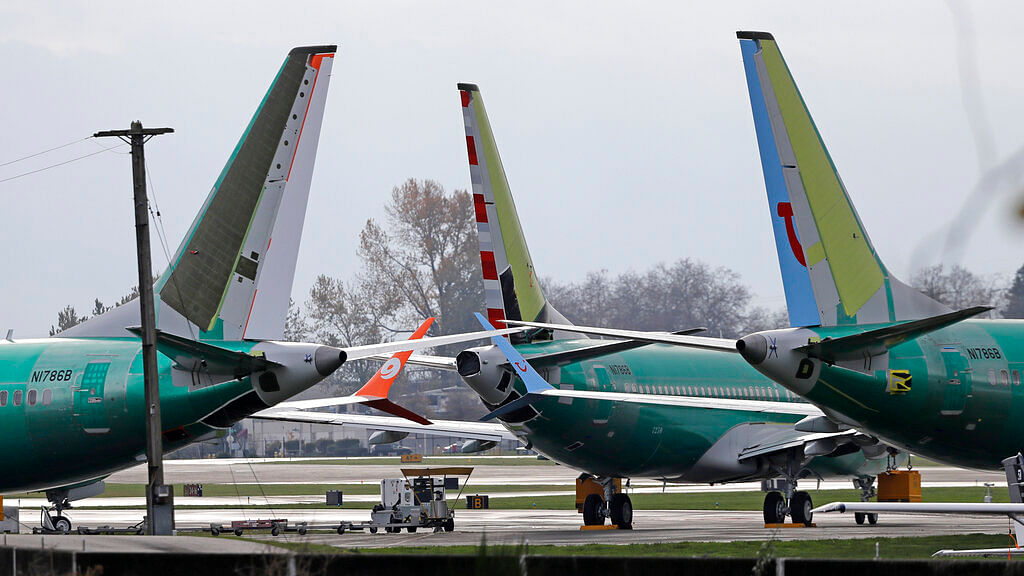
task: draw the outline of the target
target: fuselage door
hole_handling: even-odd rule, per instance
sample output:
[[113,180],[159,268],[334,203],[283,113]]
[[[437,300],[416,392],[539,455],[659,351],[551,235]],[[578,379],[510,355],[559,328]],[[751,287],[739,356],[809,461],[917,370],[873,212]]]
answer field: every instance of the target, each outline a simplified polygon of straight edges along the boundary
[[[614,388],[607,367],[598,365],[594,367],[595,386],[594,389],[601,392],[613,392]],[[598,400],[595,409],[593,423],[599,425],[607,424],[614,406],[614,402],[607,400]]]
[[966,406],[967,400],[971,393],[971,372],[968,361],[957,346],[942,346],[941,353],[946,372],[945,384],[940,414],[944,416],[957,416],[963,413]]
[[74,392],[74,417],[80,428],[86,433],[92,435],[109,433],[110,429],[104,399],[104,395],[107,375],[110,365],[109,361],[89,362],[80,376]]

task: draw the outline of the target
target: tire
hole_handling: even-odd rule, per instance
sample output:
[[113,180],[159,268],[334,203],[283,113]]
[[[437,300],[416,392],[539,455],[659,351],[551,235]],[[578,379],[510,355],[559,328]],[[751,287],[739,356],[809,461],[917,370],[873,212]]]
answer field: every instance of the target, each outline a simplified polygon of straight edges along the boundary
[[303,536],[307,534],[307,528],[305,527],[299,527],[297,530],[298,534],[301,536]]
[[596,494],[590,494],[585,499],[582,512],[583,514],[584,525],[590,526],[601,525],[605,524],[605,518],[601,510],[604,504],[603,498]]
[[340,525],[336,530],[338,535],[343,535],[345,532],[346,531],[344,526],[342,525]]
[[794,523],[809,525],[811,524],[813,515],[811,511],[813,507],[813,503],[810,496],[807,492],[799,491],[795,492],[790,502],[790,511],[792,519]]
[[415,526],[410,526],[408,527],[407,528],[407,532],[411,534],[414,533],[416,533],[417,529],[417,527]]
[[235,529],[234,532],[235,536],[239,537],[242,536],[243,532],[243,530],[241,529]]
[[861,525],[863,525],[865,521],[865,513],[864,513],[859,512],[855,513],[855,520],[856,524]]
[[867,519],[870,525],[876,525],[878,521],[878,514],[876,513],[867,513]]
[[280,529],[276,524],[272,526],[271,531],[271,535],[277,537],[280,533]]
[[633,509],[631,501],[628,495],[621,493],[614,494],[609,502],[611,522],[621,529],[628,530],[632,529]]
[[370,527],[369,530],[371,534],[375,534],[378,532],[378,528],[374,526],[372,527]]
[[765,524],[780,524],[784,522],[786,509],[784,496],[779,492],[773,491],[766,494],[763,506],[763,516]]
[[212,528],[211,531],[211,535],[215,537],[220,535],[220,530],[216,528]]
[[443,528],[445,532],[452,532],[454,529],[454,518],[447,518],[443,524]]
[[56,531],[63,534],[67,534],[71,532],[72,524],[70,520],[66,517],[58,515],[52,519],[54,527]]

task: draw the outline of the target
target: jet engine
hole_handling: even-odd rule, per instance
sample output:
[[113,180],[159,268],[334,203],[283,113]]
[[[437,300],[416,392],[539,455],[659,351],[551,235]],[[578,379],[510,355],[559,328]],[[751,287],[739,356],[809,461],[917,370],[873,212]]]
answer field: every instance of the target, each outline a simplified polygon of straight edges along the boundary
[[456,363],[458,372],[462,378],[481,398],[484,402],[490,405],[500,405],[506,401],[513,390],[513,373],[505,368],[508,361],[500,350],[494,345],[481,347],[471,348],[459,353],[456,358]]
[[368,438],[367,443],[371,445],[386,444],[400,441],[406,438],[409,434],[408,432],[385,430],[381,430],[372,433]]

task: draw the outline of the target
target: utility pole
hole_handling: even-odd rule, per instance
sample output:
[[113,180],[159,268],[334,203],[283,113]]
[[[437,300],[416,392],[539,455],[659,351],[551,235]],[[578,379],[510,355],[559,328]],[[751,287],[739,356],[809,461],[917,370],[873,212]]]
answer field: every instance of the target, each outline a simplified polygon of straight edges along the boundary
[[93,137],[117,137],[131,145],[139,283],[139,289],[141,314],[145,401],[147,409],[146,450],[148,465],[147,512],[147,535],[171,535],[174,528],[173,505],[173,492],[170,486],[165,485],[162,464],[162,436],[156,342],[156,332],[149,228],[144,149],[145,144],[152,136],[174,132],[171,128],[144,129],[140,121],[132,121],[130,130],[116,130],[96,132]]

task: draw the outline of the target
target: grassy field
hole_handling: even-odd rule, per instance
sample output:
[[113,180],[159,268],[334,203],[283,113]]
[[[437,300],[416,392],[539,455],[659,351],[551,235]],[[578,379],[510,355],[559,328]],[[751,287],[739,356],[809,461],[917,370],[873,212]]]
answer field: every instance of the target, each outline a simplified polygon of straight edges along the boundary
[[[757,511],[762,509],[764,495],[760,491],[743,492],[667,493],[632,493],[631,498],[635,510],[710,510]],[[572,494],[550,496],[519,496],[490,498],[491,509],[572,510],[575,504]],[[940,502],[983,502],[985,487],[961,488],[923,488],[923,501]],[[270,485],[263,487],[267,495],[298,495],[321,494],[328,489],[337,489],[337,485]],[[859,501],[859,490],[809,490],[815,504],[820,505],[835,501]],[[497,491],[528,490],[552,490],[559,489],[571,491],[572,487],[551,485],[537,486],[480,486],[468,486],[463,495]],[[209,505],[189,506],[178,504],[176,508],[185,509],[239,508],[263,509],[276,508],[303,509],[327,509],[325,504],[299,504],[235,506],[215,506]],[[204,485],[204,495],[235,496],[234,485],[209,485],[209,490]],[[110,485],[122,487],[113,491],[115,496],[143,496],[143,488],[138,485]],[[351,485],[352,490],[345,489],[345,494],[379,494],[377,485]],[[239,493],[243,496],[260,496],[259,488],[254,485],[239,485]],[[351,502],[344,505],[344,509],[369,509],[374,502]],[[1007,491],[993,490],[993,502],[1008,502]],[[455,509],[465,508],[465,498],[452,502]],[[16,497],[7,496],[8,503]],[[175,493],[181,494],[179,486]]]
[[[560,546],[486,545],[486,554],[490,556],[527,554],[542,556],[669,556],[756,557],[760,554],[790,558],[875,559],[877,542],[879,557],[890,559],[928,558],[939,549],[994,548],[1006,546],[1008,541],[1005,535],[971,534],[967,535],[895,538],[842,539],[784,541],[685,542],[651,544]],[[350,554],[448,554],[478,555],[482,553],[480,546],[432,546],[350,549],[275,540],[260,540],[260,542],[294,550],[315,553]]]

